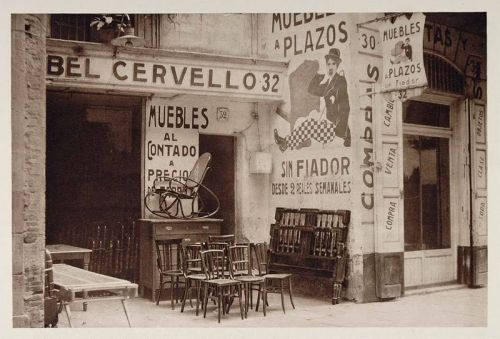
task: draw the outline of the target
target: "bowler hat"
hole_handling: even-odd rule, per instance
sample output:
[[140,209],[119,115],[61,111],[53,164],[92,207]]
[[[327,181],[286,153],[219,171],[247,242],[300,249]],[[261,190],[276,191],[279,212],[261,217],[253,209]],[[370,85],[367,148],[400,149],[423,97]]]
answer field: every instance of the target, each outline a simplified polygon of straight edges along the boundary
[[340,63],[342,61],[340,57],[340,53],[339,49],[335,48],[331,48],[328,53],[328,54],[325,55],[325,59],[327,60],[331,58],[332,59],[333,59],[338,63]]

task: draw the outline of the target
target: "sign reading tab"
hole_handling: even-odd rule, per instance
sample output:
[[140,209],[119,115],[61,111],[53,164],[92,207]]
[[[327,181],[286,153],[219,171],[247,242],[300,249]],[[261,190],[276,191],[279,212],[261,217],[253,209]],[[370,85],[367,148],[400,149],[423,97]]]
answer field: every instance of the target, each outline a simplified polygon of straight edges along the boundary
[[404,15],[388,19],[381,25],[380,30],[382,44],[383,58],[383,67],[382,90],[385,92],[410,88],[414,88],[426,86],[427,82],[423,58],[423,37],[425,20],[425,16],[421,13],[413,13],[410,18]]

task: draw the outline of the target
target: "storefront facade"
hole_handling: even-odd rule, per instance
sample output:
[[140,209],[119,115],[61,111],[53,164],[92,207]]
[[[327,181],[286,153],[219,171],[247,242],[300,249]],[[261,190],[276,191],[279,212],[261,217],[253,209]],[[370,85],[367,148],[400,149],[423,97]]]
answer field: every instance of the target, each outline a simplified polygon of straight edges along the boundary
[[[423,34],[420,69],[426,69],[426,85],[405,84],[393,91],[383,90],[385,54],[382,49],[384,14],[223,14],[134,15],[136,34],[145,40],[145,48],[116,47],[60,33],[62,16],[42,16],[46,23],[45,57],[46,107],[47,132],[39,132],[47,141],[46,162],[38,164],[47,176],[47,209],[37,212],[47,223],[42,234],[49,242],[58,241],[76,214],[83,224],[93,218],[151,218],[143,199],[157,177],[183,175],[190,170],[200,153],[213,153],[212,175],[206,181],[221,199],[222,234],[235,233],[238,241],[269,241],[269,230],[277,207],[351,210],[348,244],[349,260],[345,299],[366,302],[403,296],[405,289],[452,282],[474,285],[486,284],[487,223],[486,218],[486,37],[457,28],[464,24],[446,15],[446,22],[431,16],[419,28]],[[412,17],[395,15],[394,24],[404,27]],[[33,316],[26,323],[16,322],[17,326],[40,326]],[[15,318],[27,313],[19,303],[14,313]],[[86,170],[74,169],[79,161]],[[20,23],[30,18],[16,16]]]

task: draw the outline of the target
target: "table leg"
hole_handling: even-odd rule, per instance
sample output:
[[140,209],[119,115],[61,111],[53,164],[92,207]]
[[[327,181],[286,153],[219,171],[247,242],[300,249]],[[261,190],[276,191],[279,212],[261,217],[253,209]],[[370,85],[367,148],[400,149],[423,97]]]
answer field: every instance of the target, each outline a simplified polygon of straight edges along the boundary
[[70,312],[69,305],[66,303],[62,304],[64,305],[64,309],[68,320],[69,326],[70,327],[72,327],[72,324],[70,318]]
[[83,269],[88,270],[89,270],[90,258],[90,253],[85,253],[83,259]]
[[[82,293],[83,299],[87,299],[88,297],[88,293],[87,291],[83,291]],[[83,311],[87,311],[87,302],[83,302]]]
[[[90,258],[90,253],[85,253],[83,257],[83,269],[88,270],[89,270]],[[85,301],[83,304],[83,311],[87,311],[87,304]],[[84,292],[83,295],[84,298],[88,297],[87,296],[86,292]]]
[[128,322],[129,327],[133,327],[131,325],[131,323],[127,309],[125,301],[125,299],[121,299],[122,305]]

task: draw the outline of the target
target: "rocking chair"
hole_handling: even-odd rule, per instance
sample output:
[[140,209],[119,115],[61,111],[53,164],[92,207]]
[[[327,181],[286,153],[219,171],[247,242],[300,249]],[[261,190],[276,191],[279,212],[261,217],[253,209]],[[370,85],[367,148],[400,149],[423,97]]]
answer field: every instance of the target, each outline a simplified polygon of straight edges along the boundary
[[[220,205],[219,200],[213,191],[201,183],[202,182],[209,168],[211,157],[211,153],[204,153],[199,157],[191,171],[187,177],[179,177],[155,179],[145,198],[145,207],[152,213],[163,218],[186,219],[208,218],[218,212]],[[206,211],[203,209],[207,206],[203,201],[202,196],[208,197],[214,201],[216,208]],[[200,195],[200,191],[206,193]]]

